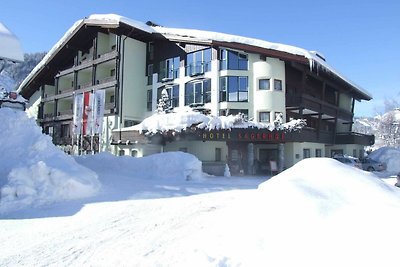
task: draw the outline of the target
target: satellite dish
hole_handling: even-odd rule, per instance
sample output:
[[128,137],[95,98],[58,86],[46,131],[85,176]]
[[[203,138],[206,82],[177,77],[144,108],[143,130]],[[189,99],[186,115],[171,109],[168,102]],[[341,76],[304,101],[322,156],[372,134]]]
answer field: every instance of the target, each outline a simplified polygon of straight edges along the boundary
[[0,60],[9,60],[15,62],[20,62],[24,61],[24,57],[21,45],[18,39],[5,25],[0,22]]

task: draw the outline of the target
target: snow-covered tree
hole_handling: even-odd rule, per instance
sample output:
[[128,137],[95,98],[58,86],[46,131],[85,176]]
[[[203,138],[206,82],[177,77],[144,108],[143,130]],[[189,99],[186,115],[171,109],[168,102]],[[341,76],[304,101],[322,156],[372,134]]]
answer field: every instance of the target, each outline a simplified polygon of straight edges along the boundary
[[165,89],[163,89],[161,93],[161,96],[159,100],[158,98],[157,111],[159,113],[169,113],[171,110],[170,104],[170,100],[168,95],[168,91]]

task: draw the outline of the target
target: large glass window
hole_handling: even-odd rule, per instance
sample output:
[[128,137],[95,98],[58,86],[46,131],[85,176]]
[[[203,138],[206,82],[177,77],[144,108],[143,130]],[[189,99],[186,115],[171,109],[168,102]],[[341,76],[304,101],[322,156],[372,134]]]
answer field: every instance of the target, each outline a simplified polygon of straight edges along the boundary
[[210,79],[206,79],[204,80],[198,80],[186,83],[185,88],[185,105],[210,103],[211,101],[211,81]]
[[159,79],[160,81],[165,80],[170,80],[178,78],[179,76],[180,58],[178,57],[173,57],[175,58],[170,58],[160,62],[160,66]]
[[246,76],[226,76],[220,78],[220,102],[226,102],[224,101],[233,102],[247,102],[248,100],[248,77]]
[[169,103],[168,103],[170,107],[178,107],[179,105],[179,85],[173,85],[171,86],[165,86],[158,88],[157,95],[157,99],[161,99],[161,94],[164,89],[166,90],[168,95],[169,101]]
[[188,76],[193,76],[197,75],[202,74],[211,70],[211,48],[203,50],[194,52],[187,55],[187,59],[186,74]]
[[220,52],[220,69],[223,70],[248,70],[248,59],[246,54],[241,53],[234,51],[233,51],[226,49],[221,49]]

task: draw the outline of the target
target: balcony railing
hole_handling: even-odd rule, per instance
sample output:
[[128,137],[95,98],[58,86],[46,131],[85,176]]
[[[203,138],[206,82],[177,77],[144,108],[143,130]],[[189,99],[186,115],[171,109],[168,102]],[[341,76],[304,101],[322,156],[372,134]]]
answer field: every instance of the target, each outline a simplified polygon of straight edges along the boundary
[[78,89],[81,89],[86,88],[92,86],[92,82],[86,82],[88,83],[83,83],[78,85]]
[[189,76],[195,76],[203,74],[206,72],[210,71],[211,67],[211,62],[198,62],[195,64],[191,64],[186,66],[186,75]]
[[96,80],[96,84],[103,84],[109,82],[115,81],[116,77],[115,79],[115,76],[110,76],[108,77],[100,78]]
[[323,131],[318,132],[315,128],[306,127],[298,131],[290,132],[286,133],[286,141],[295,142],[313,142],[320,143],[333,144],[334,142],[334,136],[333,132],[329,132]]
[[368,146],[373,145],[375,142],[375,136],[373,135],[369,135],[353,132],[345,132],[343,133],[337,133],[336,136],[336,143],[339,144],[356,144]]
[[61,88],[58,90],[58,94],[61,94],[70,92],[74,91],[74,88],[72,87],[68,88]]
[[302,107],[334,117],[346,121],[351,121],[353,117],[352,112],[346,110],[338,107],[322,100],[308,95],[286,95],[286,107]]

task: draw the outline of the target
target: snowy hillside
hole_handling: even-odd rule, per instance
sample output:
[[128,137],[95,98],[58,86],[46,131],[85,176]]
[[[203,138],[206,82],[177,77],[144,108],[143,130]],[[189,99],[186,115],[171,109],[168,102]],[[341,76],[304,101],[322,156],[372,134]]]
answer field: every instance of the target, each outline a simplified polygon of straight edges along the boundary
[[377,115],[376,117],[372,118],[359,118],[355,119],[355,122],[353,127],[353,131],[365,134],[375,134],[375,145],[371,148],[374,150],[385,146],[389,146],[397,148],[400,148],[400,108],[395,108],[381,115]]
[[[398,266],[398,242],[400,234],[397,230],[400,220],[400,189],[394,186],[394,177],[378,178],[375,174],[356,169],[329,158],[313,158],[304,160],[275,177],[215,177],[202,174],[199,160],[190,154],[179,152],[165,153],[143,158],[117,157],[107,154],[72,158],[62,153],[52,145],[49,137],[42,135],[39,127],[22,113],[0,108],[0,125],[2,153],[0,157],[1,183],[0,241],[0,266],[275,266],[329,266]],[[400,158],[387,150],[381,150],[380,155],[386,155],[400,166]]]

